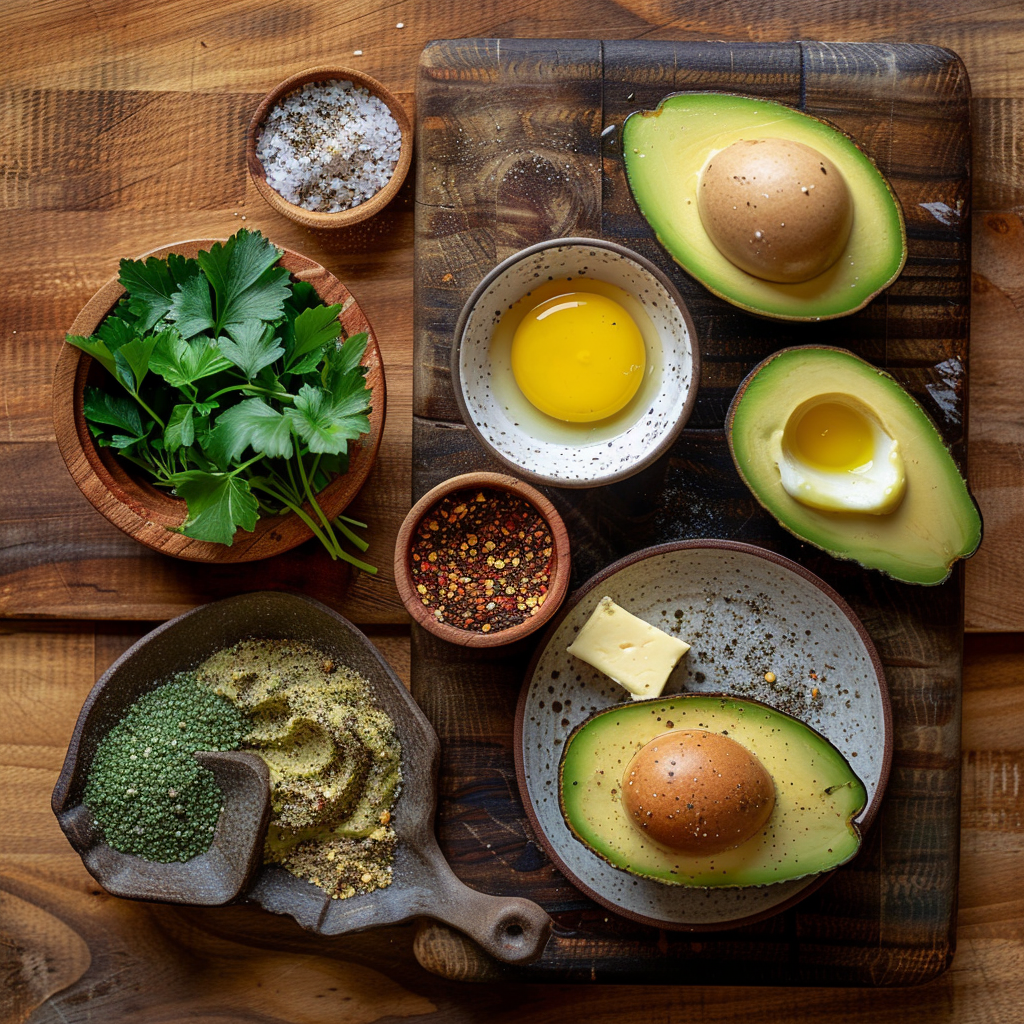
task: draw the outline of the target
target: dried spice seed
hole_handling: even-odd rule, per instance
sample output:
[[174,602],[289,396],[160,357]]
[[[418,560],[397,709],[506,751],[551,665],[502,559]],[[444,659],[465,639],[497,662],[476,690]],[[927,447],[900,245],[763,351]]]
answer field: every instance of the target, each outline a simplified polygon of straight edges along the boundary
[[436,619],[467,630],[484,633],[497,632],[519,624],[539,611],[548,589],[555,550],[550,530],[541,513],[525,499],[501,490],[485,489],[457,492],[442,499],[425,514],[418,525],[410,548],[410,565],[413,584],[424,606],[432,610]]

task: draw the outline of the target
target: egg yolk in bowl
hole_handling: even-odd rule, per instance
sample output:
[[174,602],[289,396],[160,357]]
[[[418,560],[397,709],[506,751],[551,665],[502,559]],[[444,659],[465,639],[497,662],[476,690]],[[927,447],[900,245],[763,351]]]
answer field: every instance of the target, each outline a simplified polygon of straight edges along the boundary
[[604,420],[627,406],[643,382],[647,357],[642,332],[625,308],[608,296],[589,291],[572,291],[542,300],[522,317],[512,339],[511,364],[516,383],[535,408],[558,420],[583,423]]

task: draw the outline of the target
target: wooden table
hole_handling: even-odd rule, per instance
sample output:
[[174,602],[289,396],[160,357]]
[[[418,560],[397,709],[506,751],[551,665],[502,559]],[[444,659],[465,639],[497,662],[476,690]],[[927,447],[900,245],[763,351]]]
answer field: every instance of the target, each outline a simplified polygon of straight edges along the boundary
[[[857,0],[663,4],[540,0],[536,3],[286,5],[254,0],[199,3],[39,2],[0,10],[0,54],[5,270],[0,288],[0,615],[0,822],[0,1021],[158,1020],[305,1021],[419,1017],[441,1021],[589,1019],[794,1020],[1007,1022],[1020,1019],[1019,990],[1024,968],[1023,797],[1020,786],[1024,708],[1024,535],[1020,508],[1024,487],[1024,377],[1014,360],[1024,309],[1024,177],[1015,158],[1024,108],[1024,13],[1016,6],[909,0],[890,8]],[[56,826],[48,801],[81,700],[103,669],[152,624],[206,599],[259,586],[259,571],[210,572],[126,547],[76,492],[55,449],[48,388],[57,350],[75,313],[125,256],[182,238],[227,236],[244,223],[323,263],[351,288],[377,330],[389,378],[388,420],[379,461],[354,510],[372,520],[370,556],[384,568],[409,499],[412,371],[412,180],[386,212],[363,226],[336,236],[308,232],[277,216],[259,199],[243,168],[243,128],[263,91],[298,69],[320,63],[345,63],[381,78],[411,109],[418,51],[433,36],[903,40],[947,45],[961,53],[972,79],[975,144],[970,478],[986,519],[986,541],[966,573],[967,630],[963,710],[963,826],[959,951],[945,976],[919,990],[895,991],[742,988],[676,988],[456,985],[420,970],[411,953],[412,926],[326,941],[248,906],[211,911],[143,905],[111,899],[94,884]],[[354,581],[307,544],[288,561],[289,581],[322,596],[365,627],[400,674],[408,678],[408,626],[389,574]],[[57,545],[55,561],[38,562],[24,548],[41,523]],[[102,570],[82,552],[117,553]]]

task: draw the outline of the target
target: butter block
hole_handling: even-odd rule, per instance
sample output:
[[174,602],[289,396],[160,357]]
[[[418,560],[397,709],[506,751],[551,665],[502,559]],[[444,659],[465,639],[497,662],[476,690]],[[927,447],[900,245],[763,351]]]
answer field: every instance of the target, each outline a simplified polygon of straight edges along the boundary
[[671,672],[690,646],[627,611],[605,595],[566,651],[607,675],[630,692],[634,701],[660,696]]

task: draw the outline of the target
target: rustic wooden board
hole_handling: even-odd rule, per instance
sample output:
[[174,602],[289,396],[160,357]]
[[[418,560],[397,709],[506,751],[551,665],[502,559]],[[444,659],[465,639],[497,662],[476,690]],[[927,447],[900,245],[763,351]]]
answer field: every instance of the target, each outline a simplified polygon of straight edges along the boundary
[[[422,55],[418,85],[413,476],[415,497],[454,472],[494,467],[458,419],[448,368],[451,334],[461,305],[482,276],[503,257],[534,241],[566,234],[601,235],[640,251],[668,272],[690,306],[702,351],[703,371],[697,410],[669,456],[624,485],[586,491],[547,491],[566,519],[573,545],[574,586],[614,558],[660,540],[717,535],[766,545],[805,564],[841,592],[863,619],[882,655],[893,699],[895,746],[892,777],[881,815],[861,855],[800,906],[760,924],[724,933],[677,934],[634,925],[592,904],[553,869],[529,832],[515,782],[511,721],[531,641],[498,653],[460,651],[413,629],[412,690],[439,731],[444,749],[438,828],[443,847],[463,880],[486,891],[529,895],[551,911],[557,927],[543,959],[513,976],[533,981],[606,980],[772,984],[893,985],[924,981],[946,969],[954,947],[958,857],[962,572],[939,588],[913,588],[835,561],[793,539],[760,510],[734,472],[721,429],[734,388],[753,364],[783,345],[823,341],[848,347],[894,374],[930,411],[958,459],[965,455],[970,233],[970,91],[963,65],[948,50],[908,45],[459,40],[431,43]],[[904,205],[909,237],[908,267],[890,290],[859,314],[821,327],[756,320],[712,296],[672,264],[631,202],[615,133],[601,134],[635,109],[653,107],[668,91],[717,89],[769,96],[829,118],[856,137],[890,178]],[[460,977],[492,977],[493,968],[451,937],[434,928],[421,935],[417,955],[430,969]]]

